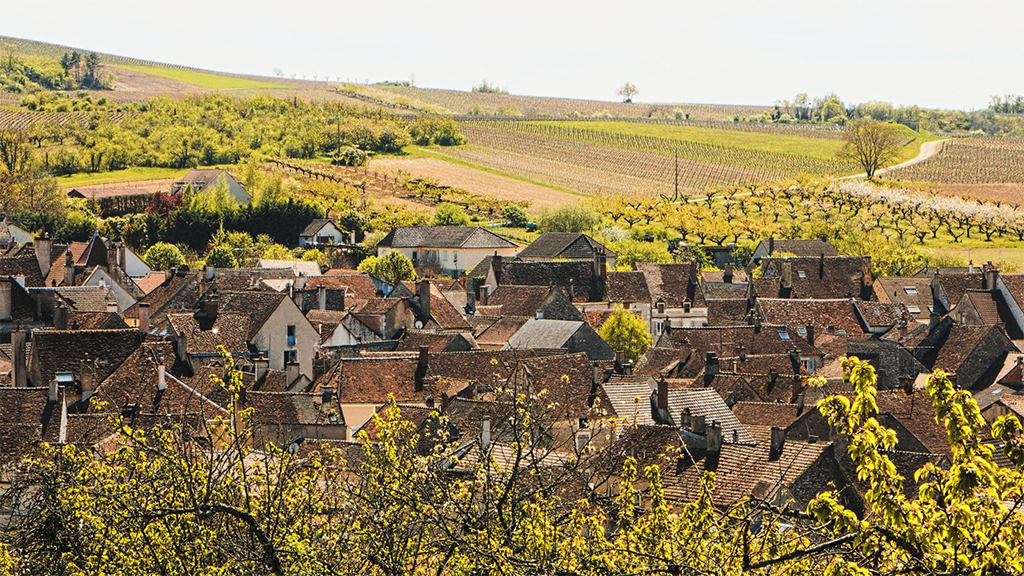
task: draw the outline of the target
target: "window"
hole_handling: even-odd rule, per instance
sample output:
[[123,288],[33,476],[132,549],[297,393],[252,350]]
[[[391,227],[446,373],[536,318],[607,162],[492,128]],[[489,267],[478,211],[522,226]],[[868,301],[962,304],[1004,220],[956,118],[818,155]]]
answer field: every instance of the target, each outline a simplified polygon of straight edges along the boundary
[[297,362],[297,350],[287,350],[283,352],[284,364],[286,365],[290,363]]
[[778,333],[781,340],[785,341],[789,341],[791,339],[789,334],[785,331],[780,330]]
[[909,295],[917,295],[918,293],[917,288],[914,286],[904,286],[903,288],[906,294]]
[[844,336],[847,334],[845,330],[841,329],[839,330],[838,330],[835,332],[839,335]]
[[418,258],[418,254],[416,250],[413,250],[411,259],[414,263],[416,262]]
[[458,262],[458,253],[457,251],[453,251],[452,254],[453,262],[456,263]]
[[798,334],[805,337],[807,332],[805,327],[797,327],[797,330]]
[[806,271],[801,270],[797,272],[798,276],[798,278],[802,279],[806,279],[807,275],[806,276]]
[[446,262],[448,261],[448,251],[446,250],[444,251],[443,252],[443,261]]
[[919,314],[921,311],[920,307],[915,305],[908,305],[907,308],[909,312],[915,314]]
[[813,374],[815,367],[815,362],[813,358],[801,358],[801,362],[802,366],[806,369],[809,374]]
[[294,346],[296,343],[296,325],[287,325],[287,346]]

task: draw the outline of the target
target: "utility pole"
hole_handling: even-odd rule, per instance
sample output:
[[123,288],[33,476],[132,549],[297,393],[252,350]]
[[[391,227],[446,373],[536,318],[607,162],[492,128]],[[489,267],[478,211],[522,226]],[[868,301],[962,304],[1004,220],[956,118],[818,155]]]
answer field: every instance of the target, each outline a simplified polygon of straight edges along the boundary
[[674,148],[675,171],[674,192],[673,201],[678,201],[679,197],[679,176],[678,153],[678,147]]

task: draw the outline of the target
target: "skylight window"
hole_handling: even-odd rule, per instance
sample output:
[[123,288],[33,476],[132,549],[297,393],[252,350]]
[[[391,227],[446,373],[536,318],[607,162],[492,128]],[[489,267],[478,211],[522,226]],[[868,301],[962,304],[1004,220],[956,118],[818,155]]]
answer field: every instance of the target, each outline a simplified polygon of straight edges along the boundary
[[790,340],[790,337],[787,331],[779,331],[779,335],[780,339],[786,341]]
[[921,310],[919,306],[907,306],[908,311],[911,313],[916,314],[920,314]]
[[904,286],[904,290],[907,295],[917,295],[918,293],[917,288],[914,286]]
[[797,272],[799,278],[801,279],[805,279],[807,276],[805,271],[804,271],[801,270]]
[[806,335],[806,328],[802,327],[798,327],[797,330],[798,333],[802,336]]

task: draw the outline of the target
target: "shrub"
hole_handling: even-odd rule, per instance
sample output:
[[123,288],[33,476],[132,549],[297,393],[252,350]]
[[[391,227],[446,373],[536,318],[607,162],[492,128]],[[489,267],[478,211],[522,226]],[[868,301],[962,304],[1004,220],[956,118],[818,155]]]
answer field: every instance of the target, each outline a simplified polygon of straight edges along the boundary
[[177,246],[163,242],[155,244],[146,251],[143,257],[144,261],[153,269],[159,271],[181,266],[185,264],[185,259],[181,251]]
[[414,142],[419,145],[427,146],[431,145],[450,146],[465,144],[466,139],[459,131],[458,126],[452,118],[446,117],[429,116],[422,118],[410,126],[409,132]]
[[642,319],[636,314],[617,305],[612,313],[599,330],[599,334],[615,351],[623,351],[632,362],[636,362],[648,349],[652,342],[652,337],[648,332]]
[[328,257],[320,249],[315,248],[303,251],[301,258],[304,261],[310,261],[317,262],[322,267],[329,267],[330,265]]
[[78,210],[71,210],[65,216],[64,221],[54,236],[54,241],[65,243],[75,241],[88,241],[93,235],[97,228],[95,219],[90,215]]
[[464,209],[457,205],[445,202],[441,202],[437,207],[434,217],[434,225],[441,226],[463,226],[469,224],[469,218]]
[[206,257],[206,265],[218,268],[235,268],[239,265],[232,249],[225,245],[216,246],[209,251]]
[[508,226],[520,228],[528,226],[528,217],[524,209],[517,205],[512,204],[505,207],[502,214],[506,221]]
[[[392,251],[380,257],[374,257],[368,258],[361,263],[360,269],[368,271],[372,274],[392,284],[396,284],[401,281],[412,280],[416,277],[415,270],[410,259],[400,252]],[[363,267],[363,262],[372,261],[367,267]]]
[[541,216],[539,224],[542,232],[567,232],[578,233],[590,231],[600,222],[600,215],[590,207],[578,204],[566,204],[546,211]]
[[336,165],[351,166],[362,166],[366,164],[367,160],[367,154],[363,151],[350,146],[346,146],[339,151],[332,160],[331,163]]

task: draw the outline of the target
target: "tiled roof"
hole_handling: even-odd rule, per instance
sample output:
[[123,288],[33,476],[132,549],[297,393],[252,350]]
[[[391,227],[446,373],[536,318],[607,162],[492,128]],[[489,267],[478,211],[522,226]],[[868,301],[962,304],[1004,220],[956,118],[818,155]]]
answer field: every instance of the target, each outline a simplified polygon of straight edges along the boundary
[[399,342],[396,351],[418,351],[420,346],[427,346],[430,352],[444,352],[452,343],[454,339],[461,338],[465,338],[461,334],[452,332],[435,332],[419,330],[408,330],[405,335]]
[[707,274],[704,275],[705,280],[703,284],[703,289],[706,299],[746,299],[748,294],[748,284],[744,283],[727,283],[719,281],[707,281]]
[[146,302],[150,303],[150,317],[152,322],[156,322],[170,312],[178,310],[184,305],[191,307],[198,298],[198,273],[193,272],[175,273],[129,308],[123,313],[128,318],[138,318],[139,303]]
[[764,258],[761,263],[763,278],[782,279],[787,265],[791,270],[792,291],[789,297],[821,299],[852,298],[867,297],[863,292],[866,273],[870,271],[870,262],[868,258],[845,256],[811,257]]
[[573,302],[596,301],[602,300],[605,290],[604,281],[594,273],[594,268],[592,262],[582,261],[524,261],[503,259],[499,284],[531,285],[548,287],[553,286],[559,287],[566,294],[570,295]]
[[622,303],[644,303],[648,304],[652,302],[651,294],[644,273],[639,271],[611,271],[607,273],[606,288],[606,298],[609,302]]
[[748,497],[768,497],[776,488],[790,486],[806,473],[833,444],[826,442],[811,443],[789,440],[784,443],[781,454],[775,459],[770,459],[770,429],[755,426],[749,429],[757,444],[724,444],[718,457],[705,457],[681,471],[672,467],[664,476],[664,488],[667,499],[681,501],[692,501],[699,497],[703,475],[707,471],[715,472],[715,489],[711,496],[717,506],[728,506]]
[[437,286],[431,283],[429,288],[430,308],[430,315],[440,328],[445,329],[451,329],[468,330],[472,328],[466,320],[455,308],[448,299],[443,296]]
[[528,246],[519,252],[519,257],[524,259],[533,258],[565,258],[569,259],[592,258],[597,250],[603,249],[607,257],[615,258],[616,254],[585,234],[577,233],[565,233],[549,232],[541,235]]
[[430,248],[514,248],[516,245],[482,228],[466,226],[403,226],[395,228],[377,244],[382,247],[403,248],[423,247]]
[[853,303],[868,329],[875,330],[894,326],[899,322],[901,318],[912,318],[905,304],[898,302],[859,301]]
[[199,314],[185,313],[183,314],[168,314],[168,321],[175,334],[182,338],[188,354],[216,354],[218,346],[222,346],[231,353],[248,353],[248,342],[250,331],[250,319],[247,315],[231,313],[222,313],[211,319]]
[[141,333],[136,329],[123,329],[119,330],[36,330],[33,334],[32,367],[30,371],[36,384],[47,385],[57,372],[72,372],[75,376],[76,385],[80,383],[82,377],[86,372],[85,363],[93,367],[94,374],[88,374],[95,378],[94,382],[98,383],[111,374],[141,343]]
[[295,260],[286,260],[260,259],[259,266],[262,269],[286,269],[291,270],[294,276],[304,275],[308,277],[313,277],[321,275],[321,269],[319,264],[313,261]]
[[934,300],[931,285],[931,279],[927,277],[880,277],[875,280],[874,294],[880,302],[900,302],[909,307],[916,307],[909,312],[917,319],[922,320],[928,319]]
[[488,306],[501,306],[501,316],[533,317],[543,303],[551,289],[545,286],[528,286],[503,283],[488,296]]
[[548,320],[531,318],[509,339],[508,343],[511,348],[520,349],[556,349],[564,347],[568,341],[581,327],[585,323],[578,321]]
[[288,296],[280,293],[258,292],[251,291],[247,292],[218,292],[220,313],[246,315],[250,318],[248,339],[252,339],[262,328],[272,315]]
[[501,317],[482,330],[475,338],[478,344],[496,346],[502,346],[508,343],[509,338],[517,332],[529,319],[525,317]]
[[778,325],[763,324],[759,327],[755,326],[705,327],[701,328],[674,328],[661,336],[658,346],[681,348],[688,348],[704,351],[713,351],[722,356],[735,354],[738,348],[748,354],[786,354],[795,348],[802,354],[813,354],[818,351],[798,335],[794,329]]
[[932,454],[949,454],[950,450],[945,428],[937,422],[930,396],[925,390],[915,389],[912,395],[900,390],[879,391],[876,400],[879,414],[887,414],[893,417],[928,449]]
[[7,276],[24,277],[24,285],[27,287],[41,287],[45,285],[45,282],[39,266],[39,262],[34,254],[29,253],[15,256],[0,257],[0,276]]
[[752,443],[753,439],[746,429],[728,407],[716,390],[708,388],[669,388],[668,393],[668,417],[678,426],[684,426],[684,412],[688,412],[691,417],[704,416],[707,425],[717,423],[722,429],[724,442]]
[[706,300],[708,308],[708,326],[739,326],[748,325],[748,300],[745,298],[715,299],[709,298]]
[[[585,353],[543,356],[521,360],[520,370],[515,373],[512,380],[519,376],[525,376],[525,380],[517,380],[521,384],[526,383],[535,394],[543,389],[547,391],[544,399],[550,403],[551,414],[556,417],[569,418],[584,417],[588,415],[593,401],[594,386],[592,365]],[[511,382],[510,386],[515,386],[515,382]]]
[[321,286],[331,289],[347,288],[346,298],[350,295],[356,298],[364,299],[377,298],[378,288],[373,279],[368,273],[356,273],[355,274],[333,275],[325,275],[308,278],[306,282],[306,289],[314,289]]
[[667,306],[672,308],[681,307],[684,300],[689,300],[693,307],[706,307],[705,297],[699,282],[698,270],[693,263],[658,264],[642,263],[637,265],[637,270],[644,274],[652,300],[664,300]]
[[[828,240],[814,239],[772,239],[774,253],[782,252],[801,257],[817,257],[823,254],[827,257],[839,255],[834,247]],[[768,249],[769,242],[763,239],[758,246]]]
[[105,312],[107,309],[107,304],[111,302],[116,302],[114,295],[110,288],[104,288],[89,286],[74,286],[72,287],[60,287],[53,289],[60,297],[71,309],[82,312]]
[[300,237],[310,237],[314,236],[325,226],[329,223],[333,223],[333,220],[329,219],[313,219],[310,224],[306,226],[300,234]]
[[600,385],[611,405],[612,415],[620,419],[627,419],[629,423],[644,425],[654,425],[655,421],[652,414],[652,389],[646,376],[622,379],[613,379]]
[[950,273],[944,272],[934,276],[934,281],[940,291],[940,295],[944,296],[952,307],[957,304],[963,297],[968,289],[984,289],[984,276],[980,271],[972,273],[965,271],[960,273]]
[[72,326],[78,329],[94,330],[103,329],[119,329],[128,328],[127,324],[119,313],[115,312],[89,312],[69,311],[67,318],[68,326]]
[[165,278],[164,272],[153,272],[145,276],[132,279],[139,288],[143,294],[148,294],[158,287],[164,282]]
[[732,410],[738,420],[746,426],[776,426],[785,429],[809,411],[815,411],[816,407],[808,407],[798,404],[750,401],[739,401],[732,406]]
[[853,298],[823,300],[758,298],[758,307],[765,322],[769,324],[787,326],[793,329],[803,328],[810,324],[814,326],[817,334],[829,334],[844,331],[849,335],[863,333],[864,331],[854,309],[854,302]]

